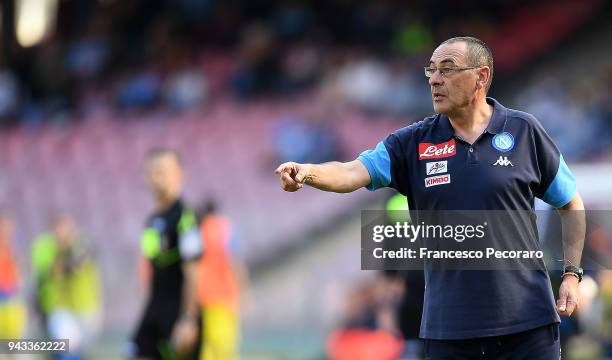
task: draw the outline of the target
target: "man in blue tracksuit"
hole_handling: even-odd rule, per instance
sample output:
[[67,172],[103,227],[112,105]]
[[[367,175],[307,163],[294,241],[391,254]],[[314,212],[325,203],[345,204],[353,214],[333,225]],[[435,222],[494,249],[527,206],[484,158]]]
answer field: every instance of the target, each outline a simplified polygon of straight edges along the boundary
[[492,81],[493,63],[491,50],[480,40],[468,36],[446,40],[435,50],[425,71],[429,81],[435,115],[392,133],[373,149],[365,151],[354,162],[315,164],[285,163],[276,168],[285,191],[298,191],[305,184],[325,191],[350,192],[363,187],[373,190],[383,187],[392,187],[407,196],[410,208],[419,211],[442,210],[512,210],[533,211],[535,196],[559,209],[580,211],[560,211],[564,229],[569,229],[563,237],[565,264],[559,300],[555,303],[547,271],[435,271],[425,268],[426,290],[420,336],[425,339],[427,359],[558,359],[560,355],[559,316],[570,316],[578,305],[578,284],[582,277],[582,271],[579,267],[584,240],[584,207],[573,177],[558,149],[537,120],[530,114],[507,108],[486,95]]

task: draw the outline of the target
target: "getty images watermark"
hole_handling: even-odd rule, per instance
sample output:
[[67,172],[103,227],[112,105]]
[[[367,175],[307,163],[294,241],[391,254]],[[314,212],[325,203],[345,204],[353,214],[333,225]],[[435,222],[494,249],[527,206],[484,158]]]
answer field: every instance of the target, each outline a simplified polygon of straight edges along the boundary
[[[417,239],[425,240],[430,239],[436,239],[453,240],[460,243],[466,240],[475,239],[485,239],[488,224],[485,220],[482,224],[474,225],[435,225],[422,222],[417,225],[407,222],[398,222],[386,225],[373,225],[372,230],[372,242],[380,243],[387,239],[402,240],[411,243],[415,243]],[[381,246],[372,249],[372,256],[377,259],[481,259],[485,258],[508,259],[530,259],[534,258],[543,259],[545,253],[541,250],[497,250],[493,247],[487,247],[483,250],[462,250],[458,249],[436,250],[421,246],[416,248],[402,247],[398,249],[388,250]]]
[[[368,211],[362,211],[361,240],[361,267],[365,270],[421,270],[425,267],[446,270],[560,270],[563,264],[562,226],[556,211],[454,211]],[[612,240],[606,234],[612,234],[612,211],[586,211],[587,235],[582,264],[587,269],[612,269]],[[591,237],[597,241],[590,244]]]

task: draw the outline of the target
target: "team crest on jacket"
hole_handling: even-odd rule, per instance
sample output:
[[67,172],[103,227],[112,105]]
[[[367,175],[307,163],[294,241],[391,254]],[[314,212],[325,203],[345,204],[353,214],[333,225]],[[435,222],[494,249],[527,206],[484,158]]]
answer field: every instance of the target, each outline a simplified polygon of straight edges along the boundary
[[492,146],[499,151],[503,152],[507,152],[511,150],[514,146],[514,137],[508,132],[502,132],[502,133],[495,135],[492,140]]

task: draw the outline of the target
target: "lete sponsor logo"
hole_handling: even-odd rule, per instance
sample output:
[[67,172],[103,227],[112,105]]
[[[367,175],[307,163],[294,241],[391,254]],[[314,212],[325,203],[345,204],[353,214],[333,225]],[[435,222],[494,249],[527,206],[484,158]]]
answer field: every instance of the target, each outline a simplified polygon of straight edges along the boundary
[[440,144],[423,143],[419,143],[419,160],[433,159],[454,156],[456,153],[456,147],[455,138],[448,141]]
[[438,185],[447,184],[451,182],[450,178],[450,174],[444,174],[446,175],[441,175],[425,178],[425,187],[429,187]]
[[447,161],[445,160],[443,161],[439,161],[426,163],[426,175],[432,175],[439,174],[447,172]]

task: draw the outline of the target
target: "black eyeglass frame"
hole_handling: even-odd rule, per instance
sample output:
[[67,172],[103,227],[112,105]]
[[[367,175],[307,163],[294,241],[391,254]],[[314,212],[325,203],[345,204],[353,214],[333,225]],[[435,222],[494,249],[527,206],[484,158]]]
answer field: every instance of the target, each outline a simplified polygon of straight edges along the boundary
[[453,72],[459,72],[467,70],[472,70],[481,68],[484,66],[475,66],[473,67],[442,67],[438,68],[428,67],[424,67],[425,77],[429,78],[434,75],[436,71],[440,71],[441,75],[445,77],[449,74]]

